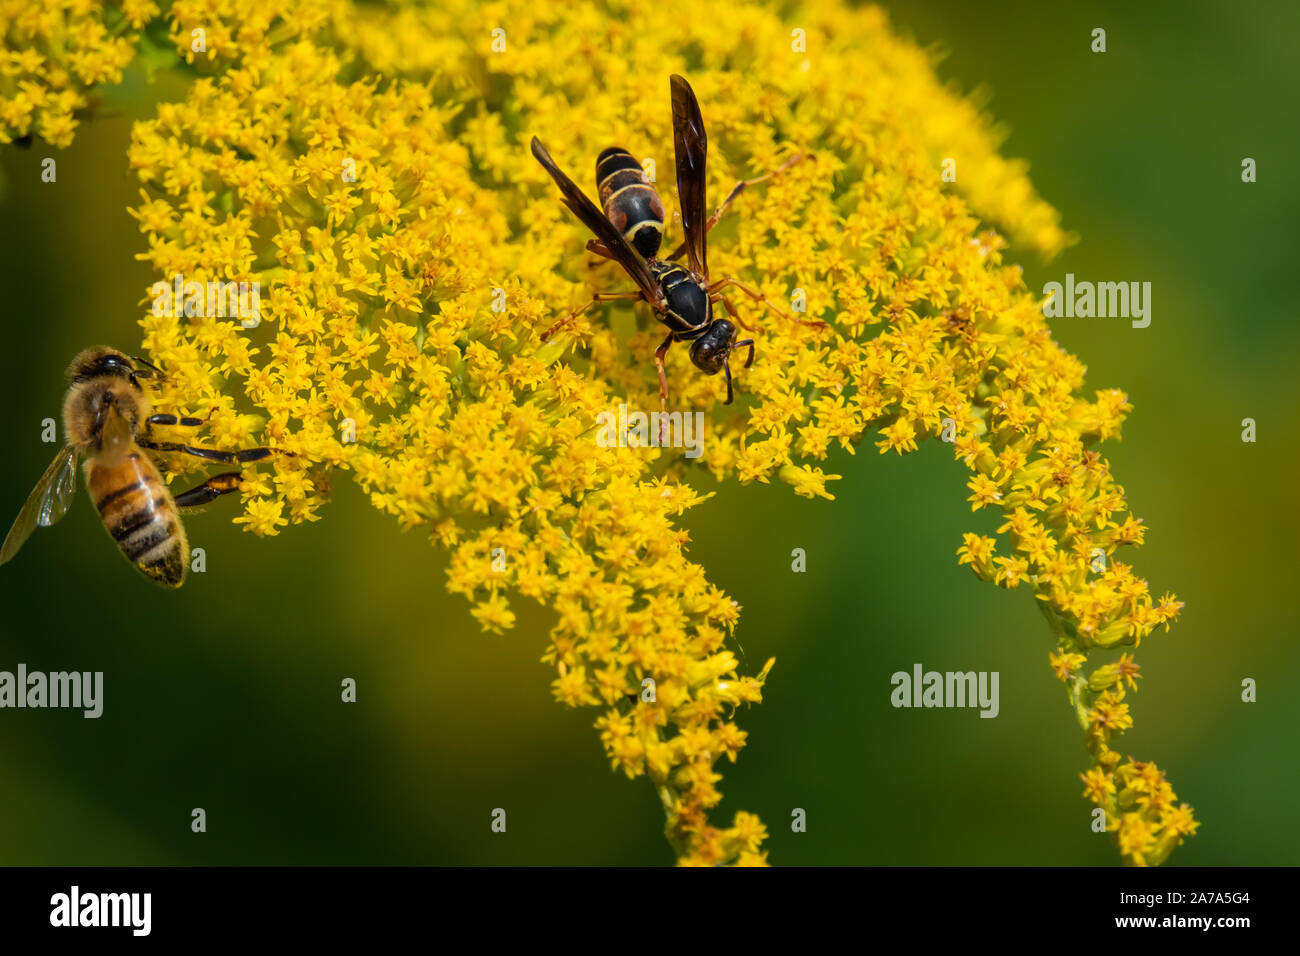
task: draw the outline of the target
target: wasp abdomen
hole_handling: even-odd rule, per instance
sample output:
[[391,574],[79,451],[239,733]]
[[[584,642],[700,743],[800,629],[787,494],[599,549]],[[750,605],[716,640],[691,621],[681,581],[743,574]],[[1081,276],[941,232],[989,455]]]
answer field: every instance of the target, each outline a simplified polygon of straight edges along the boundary
[[118,464],[108,466],[93,461],[88,469],[87,480],[90,493],[107,529],[124,555],[143,573],[160,584],[177,588],[183,582],[188,562],[187,543],[171,497],[151,461],[134,450]]
[[599,196],[606,216],[631,245],[646,259],[654,258],[659,250],[663,234],[664,208],[658,194],[649,182],[637,160],[625,149],[612,147],[599,154],[596,165],[596,177]]

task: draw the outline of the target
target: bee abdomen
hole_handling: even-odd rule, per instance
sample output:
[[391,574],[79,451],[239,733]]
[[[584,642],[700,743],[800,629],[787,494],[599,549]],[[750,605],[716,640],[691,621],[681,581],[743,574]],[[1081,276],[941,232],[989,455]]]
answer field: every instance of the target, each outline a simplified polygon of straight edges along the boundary
[[126,496],[145,490],[148,486],[147,482],[142,479],[114,490],[106,494],[96,502],[97,509],[103,517],[113,504]]
[[163,510],[165,503],[162,499],[155,499],[144,509],[124,518],[115,526],[109,526],[110,532],[125,555],[134,562],[138,563],[149,558],[155,558],[159,548],[168,544],[174,537],[174,523],[170,521]]
[[136,453],[132,454],[117,467],[93,467],[89,479],[90,491],[106,527],[125,557],[143,573],[158,583],[172,587],[179,586],[184,579],[187,561],[187,548],[182,529],[167,490],[151,466]]

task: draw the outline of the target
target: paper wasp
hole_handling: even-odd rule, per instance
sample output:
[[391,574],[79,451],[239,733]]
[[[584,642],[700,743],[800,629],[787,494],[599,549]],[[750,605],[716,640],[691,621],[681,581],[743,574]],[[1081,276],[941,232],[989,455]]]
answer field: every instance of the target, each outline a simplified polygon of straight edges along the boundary
[[[723,370],[727,385],[726,405],[734,400],[729,356],[735,349],[749,347],[745,369],[754,361],[754,339],[737,340],[736,325],[727,319],[714,317],[713,304],[719,301],[737,323],[751,332],[722,291],[731,286],[778,314],[801,325],[825,328],[825,323],[795,319],[735,277],[710,282],[705,236],[743,189],[777,175],[805,157],[799,154],[771,173],[739,183],[714,213],[706,218],[706,174],[707,138],[698,102],[686,79],[672,74],[670,83],[679,205],[686,238],[666,260],[658,257],[664,214],[663,203],[631,154],[620,148],[607,149],[597,158],[597,186],[605,209],[602,213],[556,164],[536,136],[531,141],[531,152],[559,187],[564,204],[597,237],[586,244],[589,251],[617,262],[637,284],[636,291],[595,294],[591,300],[542,334],[543,342],[598,303],[619,300],[646,300],[670,332],[655,352],[662,408],[666,413],[668,392],[664,361],[665,354],[673,342],[690,343],[690,359],[699,370],[711,375]],[[687,255],[687,268],[672,261]]]

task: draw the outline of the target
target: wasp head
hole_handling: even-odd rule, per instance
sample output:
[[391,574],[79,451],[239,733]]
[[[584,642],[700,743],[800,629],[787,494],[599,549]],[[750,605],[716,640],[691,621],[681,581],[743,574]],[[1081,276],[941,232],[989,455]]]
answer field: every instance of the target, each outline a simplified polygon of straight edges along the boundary
[[736,328],[729,320],[718,319],[711,323],[704,333],[692,343],[690,350],[690,358],[697,367],[706,374],[715,374],[720,370],[725,372],[728,392],[725,404],[731,404],[733,397],[729,356],[735,348],[749,346],[749,352],[744,368],[749,368],[752,363],[754,354],[753,339],[735,342]]

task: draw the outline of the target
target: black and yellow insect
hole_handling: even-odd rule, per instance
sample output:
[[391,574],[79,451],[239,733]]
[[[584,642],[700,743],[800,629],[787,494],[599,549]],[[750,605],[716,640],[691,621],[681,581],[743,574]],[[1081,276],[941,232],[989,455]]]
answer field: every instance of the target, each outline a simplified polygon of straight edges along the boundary
[[152,426],[199,427],[204,420],[152,413],[150,401],[139,381],[161,373],[157,367],[105,346],[80,352],[68,369],[69,388],[64,402],[63,419],[67,442],[33,489],[0,548],[0,566],[12,559],[37,526],[48,526],[60,520],[68,511],[74,496],[77,458],[85,457],[85,475],[90,496],[106,528],[125,557],[150,580],[167,587],[180,587],[189,569],[189,548],[179,514],[182,509],[197,507],[239,488],[240,473],[229,472],[213,476],[189,491],[173,497],[146,450],[176,452],[223,463],[260,461],[275,452],[268,448],[227,451],[152,440]]
[[[666,260],[657,256],[663,238],[664,206],[633,156],[621,147],[604,150],[597,161],[597,187],[604,209],[603,214],[556,164],[536,136],[531,140],[531,151],[559,187],[564,204],[596,235],[586,246],[591,252],[617,262],[635,282],[638,290],[621,293],[598,293],[586,304],[549,328],[542,336],[543,342],[597,303],[618,300],[643,300],[649,303],[669,333],[655,352],[663,411],[667,409],[668,390],[663,358],[673,342],[690,343],[690,360],[705,374],[725,373],[728,405],[734,400],[729,355],[737,348],[749,347],[745,368],[754,362],[754,339],[737,340],[736,325],[727,319],[714,317],[713,304],[719,301],[738,324],[751,331],[721,291],[731,286],[780,315],[802,325],[824,328],[824,323],[803,321],[791,316],[734,277],[710,282],[705,237],[740,191],[780,173],[805,157],[798,154],[775,171],[738,184],[714,213],[706,218],[706,178],[707,138],[698,102],[685,78],[674,74],[670,79],[679,203],[685,239]],[[688,268],[673,262],[686,254]]]

